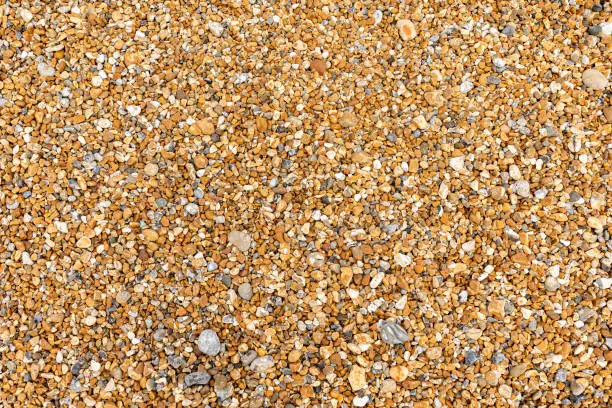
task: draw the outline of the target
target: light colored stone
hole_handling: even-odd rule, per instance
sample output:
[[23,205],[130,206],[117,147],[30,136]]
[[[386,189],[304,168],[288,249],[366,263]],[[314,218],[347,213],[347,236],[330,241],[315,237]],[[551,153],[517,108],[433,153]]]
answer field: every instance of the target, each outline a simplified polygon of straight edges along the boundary
[[366,387],[367,385],[366,373],[364,369],[357,365],[353,365],[348,376],[349,385],[350,384],[353,391],[357,391],[362,389]]
[[584,71],[582,75],[582,81],[585,86],[590,89],[597,90],[604,90],[608,85],[608,81],[606,77],[602,73],[596,69],[589,69]]
[[197,344],[198,348],[201,352],[210,356],[216,356],[220,353],[221,349],[221,345],[220,341],[216,332],[210,329],[205,329],[199,336],[197,340]]
[[252,240],[250,235],[247,232],[234,230],[228,235],[228,239],[230,243],[241,251],[244,252],[248,251],[251,245]]
[[413,39],[417,36],[417,31],[415,26],[410,20],[406,19],[401,19],[397,21],[397,25],[398,31],[400,36],[403,41],[407,41]]

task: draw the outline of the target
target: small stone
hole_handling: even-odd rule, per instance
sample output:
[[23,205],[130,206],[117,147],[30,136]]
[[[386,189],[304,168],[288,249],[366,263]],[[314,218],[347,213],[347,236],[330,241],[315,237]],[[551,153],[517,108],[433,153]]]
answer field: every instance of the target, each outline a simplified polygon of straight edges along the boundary
[[509,372],[511,377],[518,377],[523,374],[526,370],[526,365],[524,364],[519,364],[510,368],[510,372]]
[[356,115],[354,113],[350,112],[344,112],[340,117],[338,121],[338,123],[342,126],[346,128],[350,128],[355,127],[358,123],[358,119]]
[[263,357],[258,357],[253,360],[250,364],[250,369],[255,372],[263,372],[268,370],[274,366],[275,364],[275,360],[270,356],[261,356]]
[[612,278],[599,278],[595,280],[594,285],[600,289],[606,290],[612,287]]
[[601,218],[592,216],[587,219],[587,225],[593,229],[595,230],[599,230],[603,229],[604,225]]
[[465,166],[465,156],[455,156],[457,157],[452,157],[449,162],[450,167],[457,171],[459,171],[464,170]]
[[360,396],[358,395],[354,397],[352,401],[353,406],[357,407],[359,407],[357,408],[366,406],[369,402],[370,400],[368,395],[366,395]]
[[402,344],[409,340],[409,336],[405,329],[397,323],[390,321],[385,321],[383,320],[378,323],[381,333],[381,338],[385,343],[393,345]]
[[403,41],[407,41],[413,39],[417,36],[417,31],[415,26],[410,20],[406,19],[401,19],[397,21],[397,26],[400,36]]
[[505,188],[500,186],[494,186],[492,187],[491,188],[491,198],[497,201],[499,201],[503,200],[506,196]]
[[570,383],[570,389],[572,394],[576,396],[580,395],[584,393],[586,387],[582,384],[576,380],[572,380]]
[[157,231],[150,229],[146,229],[142,231],[144,237],[146,241],[150,242],[154,242],[158,240],[159,236],[159,235],[157,232]]
[[391,379],[386,379],[382,381],[382,384],[380,388],[380,393],[383,394],[387,394],[394,393],[397,389],[397,385],[395,381]]
[[224,30],[224,26],[220,23],[213,21],[209,21],[208,24],[209,29],[213,35],[217,37],[221,37],[223,34]]
[[245,252],[249,250],[252,241],[251,237],[247,232],[234,230],[235,231],[231,231],[228,237],[228,241],[234,246],[237,247],[240,251]]
[[426,92],[424,96],[427,103],[432,106],[435,107],[440,107],[444,105],[446,101],[444,97],[442,96],[442,92],[438,91],[429,91],[431,92]]
[[94,122],[96,126],[102,129],[107,129],[111,127],[112,127],[112,123],[109,119],[105,118],[101,118],[99,119],[98,119]]
[[50,65],[44,62],[39,62],[37,67],[39,75],[42,77],[53,77],[55,74],[55,69]]
[[516,32],[515,28],[514,27],[510,25],[506,25],[501,31],[501,33],[507,36],[513,36]]
[[289,352],[288,356],[288,360],[290,363],[294,363],[300,360],[301,356],[301,352],[298,350],[293,350]]
[[91,326],[95,325],[96,321],[96,320],[95,316],[91,315],[89,315],[83,320],[84,324],[91,327]]
[[463,93],[467,93],[473,89],[474,87],[474,86],[473,82],[469,81],[465,81],[460,84],[460,91]]
[[244,282],[238,286],[238,293],[240,297],[244,300],[249,301],[252,299],[253,295],[253,290],[251,284],[247,282]]
[[608,85],[608,81],[606,77],[602,73],[595,69],[589,69],[584,71],[582,75],[582,81],[585,86],[590,89],[597,90],[601,90],[605,89]]
[[26,24],[30,22],[33,18],[33,14],[28,10],[23,8],[20,8],[18,12],[20,17]]
[[546,289],[547,290],[553,292],[559,289],[560,285],[557,278],[551,277],[547,277],[544,284]]
[[221,345],[218,337],[215,331],[209,329],[205,329],[200,335],[197,340],[197,344],[198,348],[201,352],[210,356],[215,356],[219,354],[221,350]]
[[493,355],[492,360],[493,364],[499,364],[505,360],[505,356],[501,353],[499,352],[497,352]]
[[595,26],[590,26],[588,29],[588,33],[591,35],[596,36],[600,34],[601,34],[602,29],[601,28],[599,25],[593,25]]
[[120,291],[117,295],[116,299],[117,303],[121,304],[122,305],[127,303],[131,297],[131,296],[130,292],[126,291]]
[[141,112],[141,107],[137,105],[128,105],[126,108],[127,112],[133,117],[139,115]]
[[409,375],[409,371],[407,367],[395,365],[390,368],[390,374],[391,378],[397,382],[401,382],[405,380],[408,376]]
[[479,354],[472,350],[468,350],[464,355],[464,363],[469,366],[474,365],[480,358]]
[[85,249],[90,247],[91,245],[91,240],[87,236],[83,236],[77,241],[76,245],[78,248]]
[[219,374],[214,376],[214,390],[217,397],[220,401],[224,401],[228,399],[233,393],[233,387],[231,383],[227,381],[226,375]]
[[566,370],[561,368],[555,373],[554,379],[555,381],[565,383],[567,379]]
[[185,211],[189,214],[191,215],[195,215],[199,213],[199,207],[197,204],[193,203],[188,203],[185,207]]
[[319,74],[324,74],[326,70],[326,64],[324,60],[319,59],[315,59],[310,63],[310,67],[311,69]]
[[187,375],[184,380],[186,386],[189,387],[196,385],[205,385],[210,381],[211,377],[207,372],[195,372]]
[[310,266],[315,267],[320,267],[324,265],[326,260],[326,258],[324,254],[320,252],[314,252],[307,255],[307,262]]
[[489,315],[490,315],[495,318],[501,320],[503,320],[505,316],[505,301],[500,299],[495,299],[490,301],[487,308]]
[[394,256],[394,259],[395,263],[401,267],[406,267],[410,265],[412,261],[412,258],[408,255],[401,252],[397,252]]
[[608,107],[603,108],[603,113],[605,118],[609,124],[612,124],[612,106],[608,106]]
[[511,185],[511,187],[512,191],[521,197],[526,198],[531,196],[529,182],[525,180],[520,180]]
[[157,165],[153,163],[149,163],[145,165],[144,169],[144,173],[148,176],[152,177],[156,175],[157,174],[159,169]]
[[413,119],[414,122],[417,126],[419,129],[423,130],[427,128],[428,127],[428,123],[424,117],[423,115],[419,115]]
[[367,385],[366,373],[364,369],[357,365],[353,365],[349,373],[348,378],[349,383],[353,391],[358,391],[366,387]]

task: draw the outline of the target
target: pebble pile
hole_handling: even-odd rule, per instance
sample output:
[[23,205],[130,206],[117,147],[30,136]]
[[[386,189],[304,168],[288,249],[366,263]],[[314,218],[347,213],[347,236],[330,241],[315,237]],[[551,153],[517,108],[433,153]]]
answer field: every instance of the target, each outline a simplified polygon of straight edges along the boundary
[[349,0],[72,1],[12,0],[0,4],[0,400],[9,407],[379,407],[562,406],[603,407],[612,405],[612,103],[611,99],[612,5],[604,0],[397,1]]

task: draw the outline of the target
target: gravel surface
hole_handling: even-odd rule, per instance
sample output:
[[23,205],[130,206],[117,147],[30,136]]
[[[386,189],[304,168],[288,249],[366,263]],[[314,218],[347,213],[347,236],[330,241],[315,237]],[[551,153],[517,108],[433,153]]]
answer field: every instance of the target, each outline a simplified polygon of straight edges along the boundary
[[612,405],[612,276],[612,103],[611,99],[612,5],[607,1],[372,1],[325,0],[91,1],[8,0],[0,6],[0,407],[408,407],[603,407]]

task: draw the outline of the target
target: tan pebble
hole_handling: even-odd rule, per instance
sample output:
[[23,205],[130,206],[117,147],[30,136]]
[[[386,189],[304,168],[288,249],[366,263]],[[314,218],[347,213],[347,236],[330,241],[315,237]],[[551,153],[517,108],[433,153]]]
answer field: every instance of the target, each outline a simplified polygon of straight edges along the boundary
[[503,200],[506,196],[506,192],[504,187],[498,186],[495,186],[491,187],[491,198],[497,201],[499,201]]
[[397,26],[400,36],[402,40],[407,41],[415,38],[417,35],[416,27],[414,25],[410,20],[402,19],[397,22]]
[[422,130],[426,129],[428,126],[428,124],[426,120],[423,115],[418,115],[415,119],[414,117],[414,121],[418,128]]
[[513,366],[510,370],[510,376],[513,377],[517,377],[523,374],[526,370],[526,365],[524,364],[520,364]]
[[142,232],[145,239],[146,240],[150,242],[156,242],[159,237],[158,233],[154,230],[150,229],[146,229]]
[[341,283],[346,287],[349,286],[353,278],[353,273],[352,268],[348,267],[344,267],[341,271],[340,278]]
[[584,71],[582,75],[582,81],[584,85],[588,88],[595,90],[601,90],[605,89],[608,85],[608,81],[606,77],[602,73],[595,69],[589,69]]
[[442,349],[439,347],[431,347],[433,348],[429,348],[426,352],[426,356],[430,359],[434,360],[440,358],[442,354]]
[[396,365],[391,367],[389,373],[390,371],[390,374],[391,378],[397,382],[401,382],[405,380],[408,377],[409,371],[407,367],[403,366]]
[[380,388],[380,393],[383,394],[387,394],[394,393],[397,389],[397,385],[395,381],[391,379],[386,379],[382,381],[382,384]]
[[500,395],[504,398],[510,398],[512,395],[512,388],[505,384],[503,384],[497,388]]
[[290,363],[294,363],[298,361],[301,357],[301,352],[297,350],[293,350],[289,353],[288,358],[288,360]]
[[235,231],[237,230],[229,232],[231,233],[228,236],[228,240],[232,245],[236,247],[241,251],[245,252],[249,250],[251,243],[251,236],[247,232],[241,231]]
[[358,123],[358,119],[356,115],[354,113],[350,112],[344,112],[340,117],[338,123],[342,126],[346,128],[348,128],[355,127]]
[[592,216],[587,219],[587,223],[589,227],[593,228],[595,230],[600,230],[604,227],[604,223],[600,217],[599,217]]
[[319,74],[324,74],[326,70],[326,62],[320,59],[316,59],[311,62],[310,67],[311,69]]
[[491,300],[488,305],[488,310],[489,314],[495,318],[499,319],[503,319],[505,316],[505,310],[504,312],[505,305],[505,301],[500,299],[494,299],[496,300]]
[[612,106],[608,106],[608,107],[603,108],[603,112],[604,116],[607,121],[607,122],[612,124]]
[[152,177],[156,175],[158,172],[158,167],[156,164],[152,163],[149,163],[145,165],[144,169],[144,173],[148,176]]
[[88,248],[91,246],[91,241],[89,237],[83,236],[77,241],[76,246],[83,249]]
[[442,92],[438,91],[433,91],[425,93],[425,99],[429,105],[430,105],[434,107],[439,107],[443,106],[445,102],[445,98],[442,96]]
[[365,369],[357,365],[353,365],[349,373],[348,378],[349,383],[353,391],[357,391],[362,389],[367,386],[366,374]]

